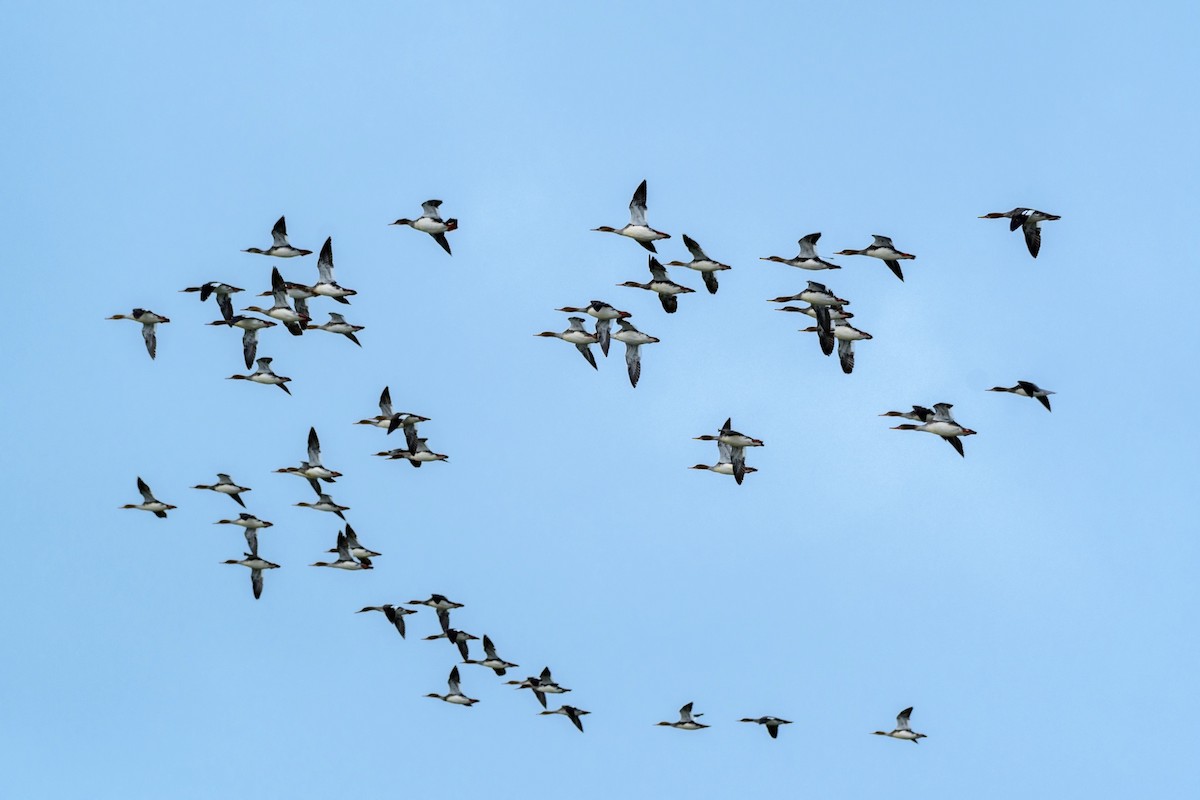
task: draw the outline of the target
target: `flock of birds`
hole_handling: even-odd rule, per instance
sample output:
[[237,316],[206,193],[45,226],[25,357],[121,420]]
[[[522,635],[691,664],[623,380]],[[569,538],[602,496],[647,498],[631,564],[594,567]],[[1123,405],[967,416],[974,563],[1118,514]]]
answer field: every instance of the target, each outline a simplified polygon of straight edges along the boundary
[[[317,259],[317,282],[310,284],[285,281],[277,267],[272,268],[270,289],[259,295],[273,297],[272,307],[249,306],[242,310],[262,316],[235,315],[231,296],[245,290],[217,280],[181,290],[216,302],[222,317],[208,325],[241,329],[244,364],[252,373],[231,375],[229,379],[277,386],[290,396],[289,378],[273,372],[271,357],[257,357],[259,332],[281,324],[295,337],[313,329],[341,335],[361,347],[357,334],[365,327],[347,322],[341,313],[328,312],[329,322],[315,326],[308,302],[323,297],[348,306],[356,291],[340,286],[335,279],[331,238],[327,238]],[[655,243],[672,237],[647,225],[647,183],[642,181],[629,204],[630,222],[622,228],[600,227],[593,230],[629,237],[650,252],[648,283],[628,281],[618,285],[655,292],[667,314],[678,311],[678,296],[695,291],[670,280],[666,267],[684,267],[700,272],[709,294],[718,293],[717,273],[732,268],[709,257],[693,238],[681,236],[692,260],[659,263]],[[599,368],[590,346],[597,345],[607,357],[612,338],[625,344],[629,381],[636,388],[641,374],[640,347],[661,341],[637,329],[629,320],[632,314],[597,299],[581,307],[561,307],[558,311],[591,317],[595,322],[590,332],[583,316],[570,316],[566,331],[536,334],[572,343],[593,368]],[[371,570],[380,553],[363,546],[343,513],[351,509],[336,502],[324,485],[335,483],[343,474],[323,466],[318,432],[310,427],[305,460],[274,472],[304,477],[316,495],[316,502],[297,502],[296,506],[334,514],[346,523],[329,552],[337,559],[313,562],[310,566],[353,571]],[[850,324],[849,303],[818,282],[811,281],[797,294],[772,299],[777,304],[804,302],[806,306],[784,305],[776,310],[805,314],[817,323],[801,332],[816,333],[823,353],[830,356],[836,344],[842,370],[849,375],[854,369],[853,343],[873,338]],[[441,632],[424,637],[428,640],[445,639],[456,647],[464,663],[486,667],[499,676],[520,665],[501,659],[489,635],[482,636],[483,658],[471,659],[470,642],[481,639],[451,625],[450,613],[464,605],[434,593],[428,599],[363,607],[357,613],[379,611],[403,638],[407,635],[405,617],[418,612],[409,606],[424,606],[435,611]],[[355,423],[403,433],[405,446],[374,454],[392,460],[407,460],[414,468],[449,457],[431,450],[417,428],[431,419],[416,413],[394,410],[389,387],[384,387],[378,402],[380,414]],[[746,465],[745,450],[765,444],[762,440],[733,430],[731,417],[715,432],[693,438],[718,444],[717,463],[690,467],[733,477],[738,484],[756,469]],[[911,411],[889,411],[881,415],[911,420],[892,429],[928,432],[945,439],[963,456],[962,438],[977,433],[953,420],[950,403],[936,403],[929,407],[914,405]],[[262,597],[264,571],[280,567],[259,555],[259,531],[274,525],[246,511],[214,523],[242,527],[247,547],[242,558],[221,562],[249,568],[254,598]],[[550,710],[546,696],[568,693],[545,667],[538,675],[505,684],[530,690],[542,707],[541,715],[564,715],[582,732],[582,717],[591,712],[567,704]],[[423,216],[392,222],[428,234],[450,255],[451,249],[445,234],[458,229],[457,219],[442,220],[439,199],[422,203]],[[1040,223],[1060,217],[1026,207],[981,216],[1010,219],[1010,230],[1022,229],[1030,254],[1036,258],[1041,246]],[[890,237],[875,235],[871,244],[860,250],[840,250],[837,255],[860,255],[881,259],[900,280],[904,280],[900,262],[916,257],[897,248]],[[801,237],[795,258],[772,256],[761,259],[805,270],[841,269],[817,255],[820,232]],[[172,320],[148,309],[135,308],[130,315],[118,314],[108,319],[138,321],[149,357],[157,357],[156,327]],[[285,259],[310,255],[312,251],[290,245],[284,216],[272,228],[272,244],[268,249],[248,248],[244,252]],[[454,705],[471,706],[480,701],[464,694],[458,664],[449,672],[447,693],[425,695]],[[176,506],[158,500],[140,475],[136,485],[144,501],[120,508],[144,510],[164,519]],[[242,494],[252,490],[235,482],[229,473],[218,473],[216,483],[191,487],[226,495],[246,510]],[[1050,411],[1050,392],[1027,380],[1010,387],[997,386],[989,390],[1035,399]],[[916,743],[926,736],[910,729],[911,706],[899,713],[894,730],[873,733]],[[707,729],[690,702],[680,708],[678,721],[663,721],[656,724],[685,731]],[[772,715],[739,720],[764,726],[772,739],[790,721]]]

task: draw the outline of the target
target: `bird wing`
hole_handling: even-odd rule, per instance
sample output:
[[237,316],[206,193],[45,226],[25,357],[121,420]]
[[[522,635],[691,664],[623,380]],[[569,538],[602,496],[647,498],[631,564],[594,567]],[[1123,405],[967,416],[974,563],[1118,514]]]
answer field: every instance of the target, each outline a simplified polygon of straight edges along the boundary
[[710,294],[716,294],[718,289],[718,280],[715,272],[710,271],[702,272],[702,278],[707,289]]
[[638,382],[640,378],[641,367],[640,360],[640,345],[627,343],[625,357],[631,385],[636,388]]
[[646,226],[647,194],[647,183],[644,179],[636,189],[633,195],[629,206],[630,214],[630,224],[636,226]]
[[441,200],[432,199],[422,203],[422,211],[424,216],[434,220],[441,220],[439,209],[442,202]]
[[798,258],[817,258],[816,253],[815,246],[822,233],[818,232],[807,235],[798,241],[800,248]]
[[317,264],[320,283],[334,283],[333,270],[333,262],[331,241],[331,237],[328,237],[323,246],[320,252]]
[[678,300],[675,295],[659,294],[658,296],[665,313],[676,313],[678,306]]
[[251,329],[245,329],[243,335],[243,351],[245,364],[247,369],[251,368],[255,358],[257,345],[257,330]]
[[957,451],[960,456],[965,457],[963,446],[961,440],[956,435],[951,437],[946,437],[946,441]]
[[288,245],[285,216],[281,216],[274,226],[271,232],[273,242],[273,246],[284,246]]
[[653,280],[658,281],[670,281],[665,267],[656,259],[652,255],[648,260],[649,269]]
[[1022,225],[1022,229],[1027,246],[1032,257],[1036,258],[1040,250],[1041,242],[1041,231],[1039,222],[1026,222]]
[[684,233],[682,238],[685,246],[693,257],[694,260],[710,260],[701,248],[699,244]]
[[576,347],[578,351],[582,354],[585,359],[594,369],[598,369],[597,363],[591,350],[590,349],[590,345],[586,344],[577,344]]
[[437,609],[436,611],[439,623],[441,628],[444,633],[448,633],[450,629],[449,609]]
[[251,578],[253,594],[255,599],[259,599],[261,596],[263,588],[263,571],[260,569],[251,569]]
[[849,340],[840,340],[838,343],[838,354],[841,367],[844,373],[851,374],[854,367],[854,361],[853,342]]
[[258,544],[257,531],[252,528],[244,528],[244,535],[250,551],[251,556],[258,557]]
[[610,348],[611,328],[612,320],[606,319],[597,319],[595,327],[595,333],[598,339],[603,354],[607,357]]
[[322,466],[320,458],[320,442],[315,427],[310,427],[307,442],[307,451],[309,464],[314,467],[318,467]]
[[452,255],[451,248],[444,233],[435,233],[431,235],[437,242],[448,254]]
[[156,356],[156,325],[152,324],[143,324],[142,332],[147,351],[153,360]]
[[680,714],[680,722],[685,723],[693,721],[692,713],[693,703],[689,702],[681,707],[679,712]]
[[386,417],[393,417],[392,402],[390,392],[390,387],[386,386],[385,387],[380,396],[379,403],[379,407],[382,415]]
[[233,308],[231,299],[229,294],[218,293],[216,296],[217,303],[223,318],[227,321],[233,320]]
[[457,666],[454,666],[449,675],[448,682],[449,694],[454,695],[461,694],[460,689],[460,678]]
[[910,725],[910,718],[913,708],[909,707],[902,711],[898,716],[896,721],[897,725],[897,730],[911,730]]
[[883,261],[902,282],[904,279],[901,267],[898,261],[894,260],[887,260]]

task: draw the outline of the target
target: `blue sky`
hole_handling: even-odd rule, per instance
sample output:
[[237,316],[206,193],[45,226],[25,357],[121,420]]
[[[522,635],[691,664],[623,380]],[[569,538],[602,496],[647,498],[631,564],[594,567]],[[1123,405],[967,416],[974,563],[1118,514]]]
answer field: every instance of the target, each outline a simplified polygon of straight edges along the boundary
[[[599,6],[472,4],[39,4],[10,12],[3,41],[9,344],[5,407],[11,545],[5,596],[0,789],[11,797],[422,796],[722,797],[786,792],[828,797],[1186,796],[1197,738],[1195,533],[1194,328],[1196,195],[1195,10],[1182,4],[1010,6],[607,3]],[[332,235],[339,282],[361,292],[344,313],[365,328],[361,350],[337,336],[266,331],[260,344],[295,394],[223,379],[242,370],[238,334],[204,326],[218,311],[177,290],[216,279],[261,292],[274,261],[238,252],[264,243],[282,213],[295,244],[315,250]],[[800,290],[808,273],[760,261],[819,229],[824,256],[886,234],[917,257],[900,284],[875,260],[844,257],[826,278],[871,333],[851,377],[764,299]],[[455,624],[492,637],[519,677],[549,666],[589,715],[584,736],[478,667],[462,667],[471,710],[431,701],[456,659],[423,610],[403,641],[361,605],[410,600],[436,591],[466,604]],[[614,285],[646,278],[645,255],[634,243],[588,229],[625,223],[630,192],[645,177],[664,260],[684,257],[681,232],[730,265],[715,297],[687,270],[672,277],[699,290],[668,317],[650,294]],[[645,348],[640,387],[629,388],[619,345],[594,373],[568,345],[531,336],[567,325],[555,308],[597,298],[617,305],[662,343]],[[321,432],[326,464],[346,473],[333,492],[366,545],[385,552],[372,574],[308,569],[334,541],[336,519],[291,505],[312,496],[303,482],[270,471],[302,459],[309,425]],[[210,524],[239,510],[227,498],[187,489],[223,471],[249,487],[250,511],[275,522],[260,549],[280,565],[254,603],[245,569],[219,565],[243,550],[238,531]],[[421,431],[451,461],[416,470],[369,455],[395,443],[352,421],[371,415],[385,383],[400,407],[434,418]],[[736,428],[765,439],[745,485],[685,467],[714,460],[715,448],[690,440],[732,415]],[[932,436],[889,431],[880,411],[940,401],[975,431],[963,460]],[[424,234],[386,226],[435,196],[461,223],[450,259]],[[975,217],[1022,204],[1055,212],[1036,262],[1003,223]],[[104,321],[137,305],[170,315],[151,363],[133,324]],[[136,475],[178,508],[167,521],[116,507],[137,500]],[[1057,391],[1052,415],[1030,400],[982,391],[1023,378]],[[714,728],[694,734],[652,727],[691,699]],[[910,704],[921,747],[870,737]],[[765,713],[796,720],[776,740],[736,719]],[[312,257],[277,263],[290,280],[313,280]]]

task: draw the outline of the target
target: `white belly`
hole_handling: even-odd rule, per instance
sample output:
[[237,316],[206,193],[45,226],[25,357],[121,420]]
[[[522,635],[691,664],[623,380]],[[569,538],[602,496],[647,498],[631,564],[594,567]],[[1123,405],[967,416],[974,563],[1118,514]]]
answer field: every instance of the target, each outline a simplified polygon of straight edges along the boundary
[[444,222],[434,220],[427,218],[422,218],[412,222],[412,227],[420,231],[433,234],[446,232],[448,228]]

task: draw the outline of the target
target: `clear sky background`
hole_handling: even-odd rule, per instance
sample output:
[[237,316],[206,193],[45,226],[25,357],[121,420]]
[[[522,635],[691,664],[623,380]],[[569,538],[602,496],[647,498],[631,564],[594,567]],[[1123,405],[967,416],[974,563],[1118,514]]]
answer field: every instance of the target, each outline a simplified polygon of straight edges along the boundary
[[[38,3],[10,9],[0,35],[7,282],[4,413],[9,562],[3,582],[0,790],[6,797],[766,797],[1183,797],[1194,791],[1197,732],[1196,352],[1197,69],[1194,4],[601,3],[214,3]],[[218,311],[177,290],[215,279],[260,292],[277,264],[289,280],[315,280],[315,256],[283,262],[238,252],[265,244],[280,213],[296,245],[316,250],[332,235],[339,282],[360,292],[349,307],[313,302],[365,326],[362,350],[331,334],[266,331],[260,344],[295,393],[223,379],[242,369],[239,332],[204,326]],[[359,606],[421,598],[436,591],[466,604],[455,625],[494,639],[519,679],[549,665],[587,716],[584,736],[480,667],[461,667],[471,710],[432,701],[457,657],[422,610],[405,640]],[[644,177],[664,259],[685,258],[681,232],[733,267],[712,297],[690,270],[672,277],[699,290],[668,317],[651,294],[614,285],[647,278],[645,254],[634,242],[588,229],[626,223],[629,195]],[[310,569],[333,543],[338,519],[291,505],[313,497],[303,481],[270,472],[301,460],[310,424],[321,433],[326,464],[345,473],[333,491],[366,544],[385,553],[371,574]],[[569,345],[531,335],[567,327],[556,306],[610,301],[663,343],[645,348],[641,386],[629,387],[619,343],[594,373]],[[764,299],[798,291],[811,276],[850,300],[865,341],[851,377]],[[210,524],[239,510],[228,498],[189,489],[220,471],[251,487],[248,510],[276,524],[260,538],[263,556],[280,563],[255,603],[246,570],[218,563],[243,552],[240,530]],[[901,284],[875,259],[841,257],[842,271],[815,275],[763,261],[815,230],[824,256],[885,233],[916,256]],[[399,438],[349,423],[372,414],[385,383],[400,408],[432,417],[421,431],[451,462],[416,469],[370,457]],[[892,432],[879,412],[941,401],[973,430],[964,460],[932,435]],[[745,484],[685,467],[715,461],[715,447],[691,440],[732,416],[736,428],[764,439]],[[422,233],[386,226],[434,196],[461,222],[451,259]],[[1055,212],[1036,262],[1005,223],[975,217],[1020,205]],[[170,316],[152,363],[133,323],[104,321],[140,305]],[[1057,391],[1052,415],[1030,400],[982,391],[1023,378]],[[166,520],[116,507],[137,500],[136,475],[179,509]],[[921,747],[870,736],[911,704]],[[694,733],[652,727],[690,700],[714,727]],[[795,720],[776,740],[736,719],[767,714]]]

